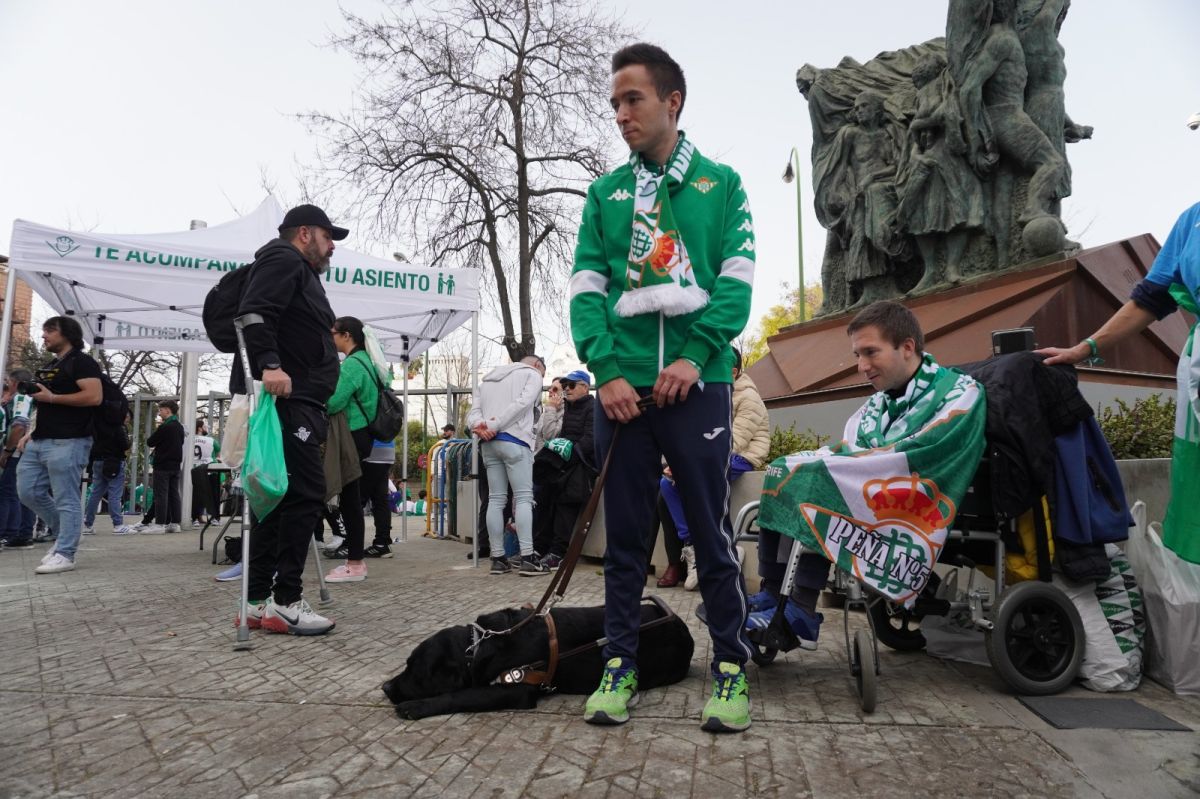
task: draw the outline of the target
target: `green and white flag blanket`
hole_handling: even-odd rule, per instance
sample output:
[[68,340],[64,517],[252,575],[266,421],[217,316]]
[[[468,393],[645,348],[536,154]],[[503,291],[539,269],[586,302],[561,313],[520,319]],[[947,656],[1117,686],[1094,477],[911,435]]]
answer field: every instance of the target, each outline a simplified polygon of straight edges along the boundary
[[931,574],[961,501],[973,479],[985,447],[986,404],[983,387],[967,375],[942,367],[927,353],[903,396],[893,399],[883,392],[876,393],[848,420],[841,444],[778,458],[767,468],[758,521],[760,527],[793,537],[808,550],[824,553],[836,566],[890,599],[911,605]]
[[672,211],[670,193],[683,183],[696,149],[681,131],[673,152],[661,172],[656,172],[646,165],[640,153],[632,153],[630,159],[636,182],[631,242],[627,270],[627,284],[614,309],[619,316],[630,317],[658,311],[669,317],[690,313],[707,305],[710,295],[695,282],[690,260]]

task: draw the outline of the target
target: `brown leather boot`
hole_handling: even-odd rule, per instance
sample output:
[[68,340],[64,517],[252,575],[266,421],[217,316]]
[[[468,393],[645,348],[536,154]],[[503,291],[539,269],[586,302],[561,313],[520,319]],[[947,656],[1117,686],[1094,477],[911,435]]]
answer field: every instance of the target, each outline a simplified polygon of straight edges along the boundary
[[667,566],[661,578],[659,578],[656,584],[658,588],[665,588],[674,587],[680,584],[683,580],[685,575],[682,564],[678,563],[672,563]]

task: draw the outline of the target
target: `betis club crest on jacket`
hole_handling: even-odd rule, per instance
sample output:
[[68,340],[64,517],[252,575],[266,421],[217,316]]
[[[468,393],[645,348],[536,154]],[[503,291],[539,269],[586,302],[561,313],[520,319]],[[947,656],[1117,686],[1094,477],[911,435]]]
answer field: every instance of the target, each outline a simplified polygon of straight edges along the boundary
[[635,210],[627,270],[626,286],[616,306],[618,315],[627,316],[660,311],[669,316],[684,314],[706,306],[709,296],[695,281],[686,247],[678,232],[661,213],[661,203],[656,203],[649,211]]
[[811,503],[801,504],[800,511],[830,560],[874,590],[896,601],[911,604],[928,580],[947,536],[947,527],[956,515],[954,503],[940,491],[932,480],[923,480],[914,474],[867,481],[863,486],[863,499],[872,518],[854,518]]

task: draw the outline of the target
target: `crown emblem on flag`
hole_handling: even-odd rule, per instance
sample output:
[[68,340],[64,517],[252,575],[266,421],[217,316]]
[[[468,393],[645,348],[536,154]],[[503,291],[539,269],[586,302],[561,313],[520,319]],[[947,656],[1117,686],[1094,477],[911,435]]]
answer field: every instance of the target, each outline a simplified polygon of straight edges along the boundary
[[944,527],[953,519],[956,511],[953,501],[939,491],[933,480],[921,479],[915,472],[908,476],[898,476],[867,481],[863,488],[864,499],[875,514],[878,521],[906,522],[927,532]]

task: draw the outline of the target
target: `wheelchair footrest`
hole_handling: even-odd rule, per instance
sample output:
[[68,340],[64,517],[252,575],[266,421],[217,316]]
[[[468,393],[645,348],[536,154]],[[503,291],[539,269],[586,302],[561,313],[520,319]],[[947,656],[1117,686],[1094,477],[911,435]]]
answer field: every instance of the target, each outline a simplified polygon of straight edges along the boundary
[[[747,637],[753,643],[763,648],[777,650],[783,652],[788,652],[800,646],[800,641],[786,624],[776,625],[772,619],[772,624],[765,628],[758,628],[748,632]],[[782,612],[778,615],[782,618]]]

